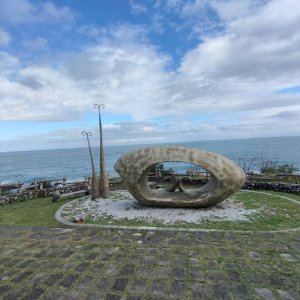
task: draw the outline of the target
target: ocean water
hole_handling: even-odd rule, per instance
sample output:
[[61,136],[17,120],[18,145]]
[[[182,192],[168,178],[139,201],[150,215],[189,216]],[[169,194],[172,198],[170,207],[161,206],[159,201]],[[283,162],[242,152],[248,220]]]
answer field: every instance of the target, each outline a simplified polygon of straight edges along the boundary
[[[15,182],[19,181],[27,184],[31,182],[35,179],[53,179],[65,177],[69,180],[76,180],[81,179],[91,174],[91,165],[88,150],[87,148],[78,148],[76,149],[44,150],[36,151],[6,152],[0,154],[0,182],[3,183]],[[197,148],[221,154],[241,165],[248,165],[252,160],[251,169],[259,171],[261,164],[261,158],[265,161],[272,161],[281,164],[292,164],[300,170],[300,137],[278,137],[274,138],[265,138],[232,140],[206,141],[179,143],[176,144]],[[105,155],[107,171],[110,176],[117,176],[113,166],[120,156],[131,150],[147,146],[159,146],[153,144],[151,145],[109,146],[105,147]],[[178,172],[183,173],[192,167],[188,164],[180,163],[165,164],[166,168],[172,167]],[[92,150],[97,171],[99,173],[99,148],[94,147]]]

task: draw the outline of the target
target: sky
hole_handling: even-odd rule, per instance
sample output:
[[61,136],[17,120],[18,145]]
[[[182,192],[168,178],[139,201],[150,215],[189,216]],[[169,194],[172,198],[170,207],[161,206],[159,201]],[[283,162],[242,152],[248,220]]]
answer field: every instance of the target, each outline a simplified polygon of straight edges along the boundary
[[141,144],[283,136],[299,136],[300,130],[300,0],[128,0],[59,0],[55,1],[21,0],[0,0],[0,152],[11,151],[83,147],[87,144],[80,131],[87,130],[92,132],[91,145],[98,146],[98,111],[92,107],[94,103],[103,103],[102,117],[105,145]]

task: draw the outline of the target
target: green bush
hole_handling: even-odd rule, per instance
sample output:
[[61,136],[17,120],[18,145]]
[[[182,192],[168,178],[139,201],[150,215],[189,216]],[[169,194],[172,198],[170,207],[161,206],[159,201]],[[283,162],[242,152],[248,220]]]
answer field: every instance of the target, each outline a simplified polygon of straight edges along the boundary
[[291,164],[276,165],[275,163],[269,162],[262,166],[260,171],[261,171],[262,174],[276,174],[280,173],[287,174],[291,174],[295,171],[297,171],[297,168],[296,168]]

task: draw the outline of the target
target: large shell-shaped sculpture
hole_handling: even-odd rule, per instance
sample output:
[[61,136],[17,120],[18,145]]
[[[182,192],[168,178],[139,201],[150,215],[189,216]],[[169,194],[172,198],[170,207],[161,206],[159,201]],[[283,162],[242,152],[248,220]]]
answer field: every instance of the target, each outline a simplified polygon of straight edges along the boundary
[[[164,147],[144,148],[129,152],[121,157],[115,164],[115,169],[124,180],[128,190],[135,199],[148,206],[175,207],[207,207],[212,206],[222,201],[235,192],[244,184],[246,176],[242,169],[232,161],[220,155],[202,150],[178,146],[168,146]],[[197,189],[191,190],[180,189],[180,192],[172,192],[164,190],[157,190],[151,189],[148,185],[148,174],[152,166],[160,162],[186,162],[201,166],[209,172],[210,176],[209,182],[205,185]]]

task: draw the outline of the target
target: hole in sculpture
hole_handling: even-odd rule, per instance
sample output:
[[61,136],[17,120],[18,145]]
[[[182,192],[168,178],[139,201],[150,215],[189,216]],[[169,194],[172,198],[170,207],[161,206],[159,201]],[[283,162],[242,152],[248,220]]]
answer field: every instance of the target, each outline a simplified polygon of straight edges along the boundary
[[181,189],[186,190],[193,190],[198,189],[203,186],[207,184],[209,180],[209,173],[204,169],[198,165],[182,162],[171,162],[163,162],[157,163],[153,165],[149,168],[148,179],[148,184],[151,189],[163,189],[169,191],[180,191]]

